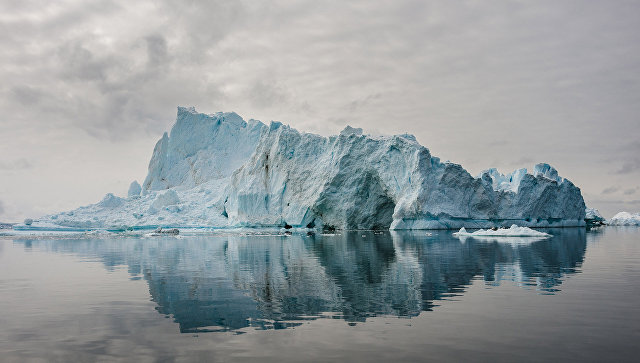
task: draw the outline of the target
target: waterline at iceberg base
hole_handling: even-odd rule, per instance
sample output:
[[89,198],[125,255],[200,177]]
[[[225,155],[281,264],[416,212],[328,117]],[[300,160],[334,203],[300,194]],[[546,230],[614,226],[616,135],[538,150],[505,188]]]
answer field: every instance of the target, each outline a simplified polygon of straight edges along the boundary
[[141,185],[133,182],[126,199],[109,194],[99,203],[36,219],[28,228],[112,229],[151,226],[227,228],[250,227],[277,227],[343,229],[442,229],[508,227],[513,224],[532,227],[565,227],[584,226],[585,204],[579,188],[568,180],[560,177],[555,169],[547,164],[537,164],[532,174],[521,168],[506,176],[493,168],[474,178],[462,166],[436,158],[411,135],[371,136],[358,129],[347,127],[338,135],[327,137],[301,132],[278,122],[267,124],[255,120],[245,121],[235,113],[201,114],[190,108],[179,107],[176,121],[169,134],[165,133],[155,146],[146,179]]

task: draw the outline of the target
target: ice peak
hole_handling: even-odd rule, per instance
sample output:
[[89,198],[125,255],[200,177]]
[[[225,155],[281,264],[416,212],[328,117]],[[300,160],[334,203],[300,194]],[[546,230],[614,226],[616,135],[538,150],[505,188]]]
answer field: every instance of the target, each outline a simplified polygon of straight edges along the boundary
[[107,193],[104,197],[97,205],[104,208],[116,208],[120,206],[125,202],[122,198],[116,196],[111,193]]
[[196,108],[193,106],[184,107],[182,106],[178,106],[177,108],[177,112],[179,116],[182,112],[183,113],[197,114]]
[[540,163],[535,165],[533,175],[536,177],[541,176],[551,180],[555,180],[556,182],[561,183],[562,179],[558,174],[557,170],[549,164],[545,163]]
[[361,128],[356,128],[352,127],[349,125],[347,125],[340,133],[341,136],[347,136],[354,135],[359,136],[363,134],[363,129]]
[[492,168],[485,170],[480,174],[479,178],[484,179],[488,177],[492,184],[492,188],[496,191],[509,191],[517,193],[521,182],[524,177],[527,173],[527,169],[525,168],[518,169],[506,175],[504,175],[495,168]]
[[416,137],[412,134],[406,133],[398,135],[398,136],[411,141],[416,142],[418,142],[417,141]]
[[144,190],[161,190],[180,185],[192,187],[210,180],[223,178],[228,176],[243,163],[252,153],[265,125],[260,122],[246,123],[241,116],[234,112],[219,112],[209,115],[197,112],[194,107],[178,107],[177,119],[169,134],[165,133],[160,141],[156,145],[149,167],[149,172],[143,184]]
[[272,131],[276,130],[282,127],[284,125],[281,122],[277,121],[271,121],[269,126],[269,130]]

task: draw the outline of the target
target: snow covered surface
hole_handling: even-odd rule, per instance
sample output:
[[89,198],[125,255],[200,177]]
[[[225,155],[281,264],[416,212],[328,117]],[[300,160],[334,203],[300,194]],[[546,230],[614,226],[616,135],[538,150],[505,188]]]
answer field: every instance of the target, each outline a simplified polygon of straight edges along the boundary
[[608,225],[629,226],[640,226],[640,213],[634,213],[634,214],[627,212],[619,212],[608,221]]
[[371,136],[358,129],[347,126],[339,135],[327,137],[301,132],[275,121],[267,125],[255,120],[245,121],[235,113],[200,114],[192,108],[179,107],[175,126],[159,140],[154,149],[147,176],[139,192],[137,182],[132,183],[127,199],[108,194],[96,204],[35,219],[31,226],[19,225],[20,230],[48,228],[86,230],[96,229],[119,230],[162,227],[171,228],[277,228],[288,226],[296,228],[377,229],[422,229],[485,228],[496,226],[562,227],[584,225],[585,207],[580,190],[548,164],[537,164],[532,174],[521,168],[505,176],[492,168],[475,178],[459,165],[436,158],[411,135]]

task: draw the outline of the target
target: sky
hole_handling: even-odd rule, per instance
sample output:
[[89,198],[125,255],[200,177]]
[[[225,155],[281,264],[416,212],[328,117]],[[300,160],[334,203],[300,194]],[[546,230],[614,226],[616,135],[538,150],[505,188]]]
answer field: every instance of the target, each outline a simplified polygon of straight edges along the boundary
[[600,209],[607,218],[619,211],[640,211],[640,1],[362,1],[131,1],[125,0],[61,1],[0,0],[0,221],[18,221],[97,202],[107,191],[124,196],[131,180],[143,181],[154,144],[175,120],[177,106],[195,106],[200,112],[235,111],[246,119],[277,120],[303,131],[331,135],[350,125],[375,134],[413,133],[435,156],[461,164],[474,175],[492,166],[504,173],[546,161],[580,188],[588,206]]

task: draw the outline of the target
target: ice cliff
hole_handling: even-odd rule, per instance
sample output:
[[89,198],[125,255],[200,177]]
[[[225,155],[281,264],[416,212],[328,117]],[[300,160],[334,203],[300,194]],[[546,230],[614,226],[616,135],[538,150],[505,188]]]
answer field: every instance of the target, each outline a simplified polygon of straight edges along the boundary
[[506,176],[491,168],[475,178],[458,164],[439,161],[411,135],[373,137],[363,133],[362,129],[347,127],[338,135],[327,137],[301,132],[277,122],[267,125],[255,120],[245,121],[235,113],[200,114],[193,109],[179,107],[176,124],[169,134],[165,133],[155,146],[146,179],[140,188],[137,182],[131,184],[128,198],[120,198],[109,194],[100,203],[37,219],[40,225],[80,228],[123,228],[131,226],[197,226],[222,228],[245,227],[294,227],[352,229],[437,229],[445,228],[509,226],[513,224],[535,227],[584,225],[585,207],[580,190],[548,164],[537,164],[532,174],[521,168]]

